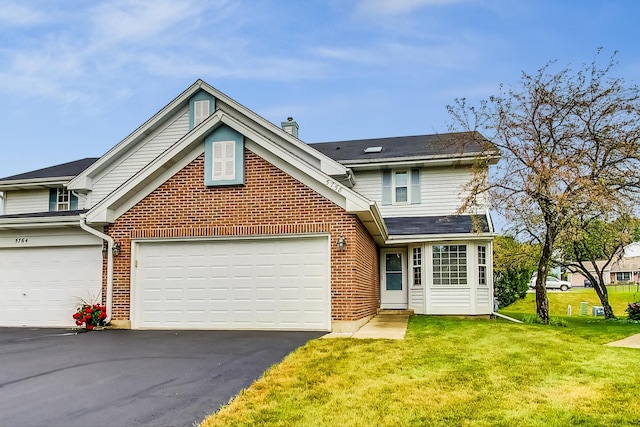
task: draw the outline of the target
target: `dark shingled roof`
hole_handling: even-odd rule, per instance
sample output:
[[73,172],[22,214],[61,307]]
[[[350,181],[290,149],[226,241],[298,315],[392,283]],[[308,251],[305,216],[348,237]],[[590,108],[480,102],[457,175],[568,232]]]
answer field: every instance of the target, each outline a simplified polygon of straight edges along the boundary
[[[416,157],[421,158],[435,156],[461,154],[479,153],[483,151],[483,144],[491,143],[478,132],[460,132],[452,133],[412,136],[382,138],[318,143],[309,144],[310,146],[331,158],[338,161],[373,160],[384,160],[394,158],[405,158]],[[365,153],[365,149],[371,147],[383,147],[380,152]]]
[[49,167],[33,171],[7,177],[3,178],[0,178],[0,181],[39,179],[46,178],[69,177],[73,176],[74,177],[79,174],[99,159],[97,158],[86,158],[82,159]]
[[30,218],[60,217],[75,216],[88,212],[87,208],[82,210],[56,211],[47,212],[25,213],[20,214],[0,215],[0,219],[7,219]]
[[486,233],[490,231],[486,217],[481,215],[452,215],[450,216],[408,217],[384,218],[390,236],[391,235],[424,235],[447,234],[461,234],[478,232],[477,227],[482,232]]

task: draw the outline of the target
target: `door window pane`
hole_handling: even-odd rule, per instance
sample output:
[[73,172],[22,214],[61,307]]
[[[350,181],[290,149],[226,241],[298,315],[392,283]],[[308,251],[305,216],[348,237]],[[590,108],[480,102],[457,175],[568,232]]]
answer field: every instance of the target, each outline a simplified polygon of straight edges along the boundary
[[401,254],[395,253],[391,254],[385,254],[385,263],[386,273],[385,278],[386,286],[386,290],[402,290],[402,258]]

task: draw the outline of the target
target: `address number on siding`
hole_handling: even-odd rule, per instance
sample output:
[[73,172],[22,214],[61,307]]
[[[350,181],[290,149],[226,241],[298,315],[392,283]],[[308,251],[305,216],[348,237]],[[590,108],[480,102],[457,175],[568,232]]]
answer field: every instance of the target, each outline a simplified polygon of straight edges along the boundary
[[20,238],[15,238],[15,243],[18,244],[23,244],[28,243],[28,238],[24,237],[18,237]]
[[331,188],[335,190],[339,193],[341,193],[343,189],[343,187],[337,183],[331,180],[327,179],[326,181],[326,185]]

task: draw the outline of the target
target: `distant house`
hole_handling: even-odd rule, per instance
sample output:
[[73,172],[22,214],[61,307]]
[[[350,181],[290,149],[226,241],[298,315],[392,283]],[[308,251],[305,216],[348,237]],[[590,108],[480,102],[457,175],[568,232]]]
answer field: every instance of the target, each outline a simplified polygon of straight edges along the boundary
[[[629,282],[638,283],[640,278],[640,242],[635,242],[628,245],[624,248],[622,257],[614,261],[605,268],[603,277],[606,284],[613,284],[617,282]],[[579,286],[584,284],[585,276],[579,273],[573,273],[571,276],[571,281],[574,286]],[[595,262],[600,270],[607,263],[603,259]],[[586,263],[590,270],[595,276],[595,270],[590,263]]]
[[[493,310],[492,257],[493,226],[484,200],[476,210],[463,215],[457,213],[474,165],[488,141],[474,132],[307,144],[298,138],[298,124],[292,119],[274,125],[199,79],[100,158],[85,159],[0,179],[4,202],[0,218],[0,326],[73,326],[71,315],[77,298],[102,298],[113,324],[140,329],[207,329],[354,330],[381,309],[409,309],[421,314],[488,315]],[[499,161],[497,149],[485,158],[490,164]]]

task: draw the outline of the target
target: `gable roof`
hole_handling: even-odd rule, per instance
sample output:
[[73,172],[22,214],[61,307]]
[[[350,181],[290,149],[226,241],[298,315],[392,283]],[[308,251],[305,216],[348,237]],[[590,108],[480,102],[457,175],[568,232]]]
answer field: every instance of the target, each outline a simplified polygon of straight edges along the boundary
[[496,147],[488,140],[478,132],[459,132],[451,133],[409,136],[326,142],[309,144],[315,149],[347,166],[352,166],[376,164],[387,164],[392,162],[413,161],[429,161],[471,158],[475,158],[479,155],[487,155],[492,159],[498,160],[499,153]]
[[0,182],[7,181],[22,180],[42,178],[50,178],[71,177],[76,176],[96,161],[99,159],[97,158],[86,158],[74,161],[48,167],[32,171],[11,176],[3,178],[0,178]]
[[[314,190],[358,217],[374,239],[381,245],[389,235],[376,204],[363,196],[348,188],[333,182],[321,168],[306,161],[296,154],[295,150],[289,151],[286,142],[279,144],[264,135],[264,128],[258,123],[248,120],[235,110],[227,112],[219,109],[173,144],[166,150],[90,209],[87,214],[87,223],[106,224],[112,222],[198,156],[204,152],[204,138],[221,125],[228,126],[246,137],[245,146]],[[300,144],[305,144],[295,139]]]
[[52,185],[57,184],[63,184],[72,179],[98,160],[98,158],[85,158],[78,160],[56,165],[36,170],[11,176],[0,179],[0,190],[11,190],[37,187],[46,184]]
[[[259,126],[262,137],[278,144],[286,145],[287,149],[303,160],[331,176],[335,177],[342,182],[353,185],[350,181],[350,173],[346,167],[333,159],[310,147],[305,143],[285,131],[280,127],[265,119],[208,84],[199,78],[198,80],[104,155],[96,162],[73,179],[69,184],[69,188],[78,190],[83,189],[91,189],[91,179],[127,153],[129,149],[145,139],[155,130],[162,126],[166,118],[187,107],[192,96],[202,90],[210,94],[218,101],[238,113],[238,119],[244,123],[253,122]],[[194,127],[190,132],[196,131]]]

